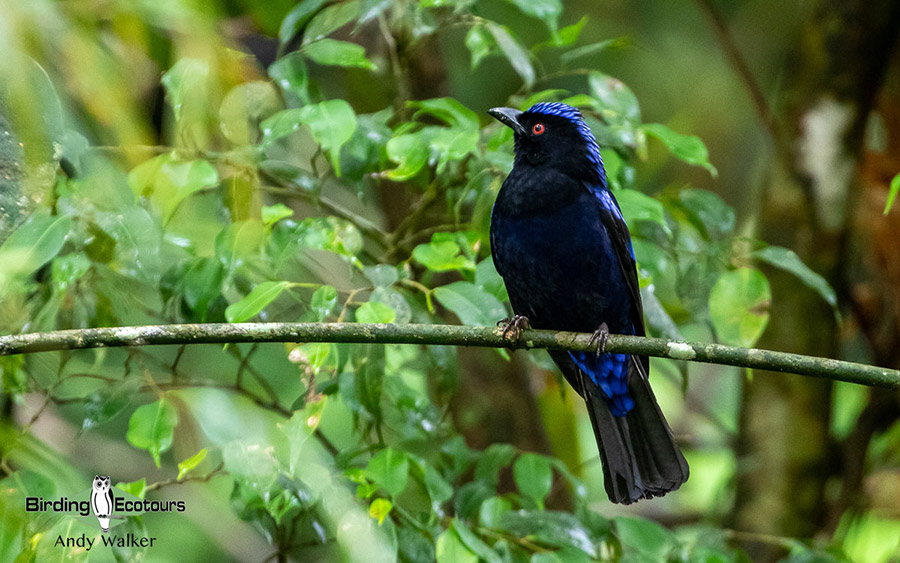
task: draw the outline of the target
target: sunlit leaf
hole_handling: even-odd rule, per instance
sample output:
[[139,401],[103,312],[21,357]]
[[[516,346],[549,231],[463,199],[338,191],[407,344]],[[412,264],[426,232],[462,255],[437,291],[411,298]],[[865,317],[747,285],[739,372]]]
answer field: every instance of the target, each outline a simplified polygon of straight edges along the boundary
[[201,464],[206,458],[208,452],[208,448],[203,448],[195,454],[178,463],[178,474],[176,478],[180,482],[185,476],[185,475]]
[[745,347],[752,347],[762,334],[768,322],[771,293],[768,281],[762,273],[752,268],[740,268],[722,274],[713,286],[709,296],[709,314],[719,340],[726,344]]
[[266,225],[271,225],[285,218],[291,217],[294,213],[292,209],[281,203],[270,206],[263,206],[261,212],[262,221]]
[[392,137],[388,142],[386,148],[388,158],[399,165],[397,168],[384,172],[384,176],[395,181],[405,181],[416,175],[427,163],[429,155],[428,148],[419,132]]
[[379,323],[388,324],[394,322],[397,313],[389,306],[383,303],[370,301],[361,305],[356,312],[356,320],[361,323]]
[[453,528],[448,528],[438,536],[435,547],[436,563],[478,563],[479,559],[477,555],[472,551],[463,543],[458,534]]
[[394,505],[389,500],[381,498],[377,498],[369,505],[369,515],[378,521],[379,525],[383,524],[384,520],[390,513]]
[[891,181],[888,195],[883,213],[885,215],[887,215],[892,207],[897,196],[898,192],[900,192],[900,174],[896,174]]

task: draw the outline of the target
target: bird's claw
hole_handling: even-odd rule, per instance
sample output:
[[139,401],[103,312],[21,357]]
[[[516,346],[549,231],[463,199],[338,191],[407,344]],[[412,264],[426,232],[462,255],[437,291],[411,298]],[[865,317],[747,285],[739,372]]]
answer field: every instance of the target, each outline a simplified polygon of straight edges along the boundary
[[609,336],[609,329],[607,324],[604,321],[592,334],[589,343],[589,345],[597,344],[596,349],[596,355],[597,357],[606,352],[606,347]]
[[497,327],[501,329],[501,334],[504,339],[515,341],[519,339],[522,331],[530,328],[530,323],[528,317],[521,315],[515,315],[510,318],[505,318],[497,322]]

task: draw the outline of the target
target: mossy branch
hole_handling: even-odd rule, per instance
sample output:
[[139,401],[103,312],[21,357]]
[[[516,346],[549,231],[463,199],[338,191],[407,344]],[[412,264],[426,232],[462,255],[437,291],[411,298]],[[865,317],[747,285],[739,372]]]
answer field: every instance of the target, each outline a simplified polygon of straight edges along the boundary
[[[21,334],[0,337],[0,356],[52,351],[95,348],[164,345],[283,342],[381,343],[486,347],[522,349],[541,348],[556,350],[586,351],[595,349],[590,334],[541,330],[525,330],[518,340],[506,339],[496,328],[442,325],[330,323],[236,323],[232,324],[182,324],[83,329]],[[669,341],[665,339],[619,335],[610,335],[607,345],[608,352],[635,354],[798,374],[897,390],[900,386],[900,371],[838,360],[772,351],[713,344]]]

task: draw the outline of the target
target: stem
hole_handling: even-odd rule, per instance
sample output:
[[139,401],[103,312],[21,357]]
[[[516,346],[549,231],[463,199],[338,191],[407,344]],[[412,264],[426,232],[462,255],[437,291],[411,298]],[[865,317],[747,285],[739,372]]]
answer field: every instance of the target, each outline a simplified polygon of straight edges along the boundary
[[[594,351],[596,347],[589,333],[558,332],[543,330],[524,330],[518,340],[505,339],[497,328],[442,325],[331,323],[219,323],[215,324],[183,324],[81,329],[12,335],[0,337],[0,356],[51,351],[111,347],[252,342],[313,342],[445,345],[520,349],[543,348],[553,350]],[[900,371],[838,360],[765,350],[704,343],[676,342],[664,339],[622,335],[610,335],[606,347],[607,352],[633,354],[799,374],[891,389],[900,389]]]

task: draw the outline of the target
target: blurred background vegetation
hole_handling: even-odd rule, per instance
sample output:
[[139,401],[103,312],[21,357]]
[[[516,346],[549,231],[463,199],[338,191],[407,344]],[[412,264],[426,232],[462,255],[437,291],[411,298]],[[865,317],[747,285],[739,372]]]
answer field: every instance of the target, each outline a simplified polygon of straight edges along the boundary
[[[649,325],[653,335],[765,347],[900,368],[900,212],[883,213],[900,165],[900,4],[887,0],[865,2],[465,0],[291,0],[208,2],[197,0],[0,1],[0,333],[139,324],[262,320],[492,324],[507,314],[506,294],[490,260],[487,232],[491,204],[511,163],[511,134],[484,114],[491,107],[557,99],[581,107],[601,145],[606,168],[634,235]],[[653,385],[691,464],[691,480],[667,497],[623,508],[607,502],[588,416],[544,354],[406,346],[311,344],[170,347],[1,357],[0,560],[333,560],[477,561],[680,560],[900,561],[900,401],[897,393],[794,376],[653,360]],[[24,496],[60,497],[86,490],[93,474],[109,474],[120,487],[140,497],[187,500],[186,514],[149,514],[114,529],[160,537],[154,549],[85,551],[52,546],[57,535],[100,534],[93,522],[32,516],[23,512]]]

